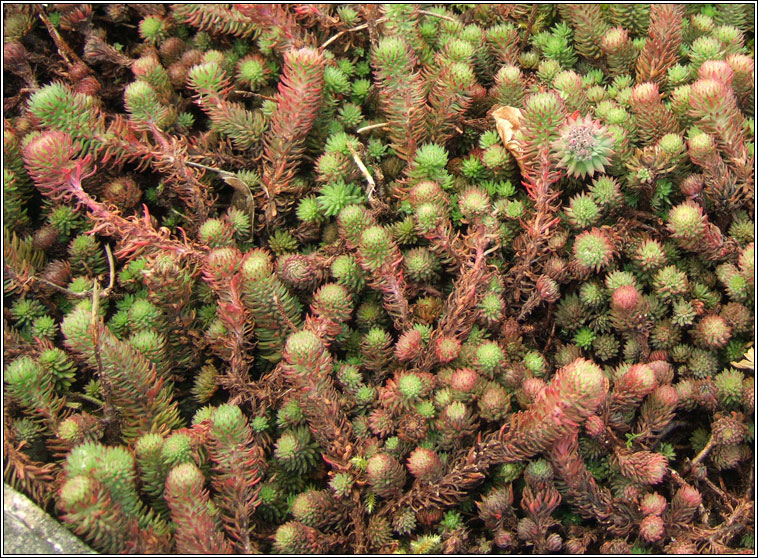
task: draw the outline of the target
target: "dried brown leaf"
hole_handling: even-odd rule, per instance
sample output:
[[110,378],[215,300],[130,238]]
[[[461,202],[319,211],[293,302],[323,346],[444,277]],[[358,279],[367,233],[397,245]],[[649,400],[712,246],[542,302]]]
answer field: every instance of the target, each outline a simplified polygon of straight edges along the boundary
[[524,166],[523,155],[520,144],[515,137],[515,133],[519,130],[521,121],[521,110],[515,107],[509,106],[499,106],[492,112],[492,116],[495,121],[497,131],[507,150],[511,153],[518,163],[522,173],[524,173]]

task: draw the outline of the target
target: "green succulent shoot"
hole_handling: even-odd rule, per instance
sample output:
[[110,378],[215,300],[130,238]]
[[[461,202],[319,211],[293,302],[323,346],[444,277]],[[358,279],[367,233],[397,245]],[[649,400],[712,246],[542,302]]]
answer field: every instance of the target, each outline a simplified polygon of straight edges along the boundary
[[610,158],[614,150],[614,141],[607,129],[589,117],[574,116],[569,118],[567,122],[559,131],[559,138],[550,144],[558,161],[558,166],[566,169],[568,174],[574,177],[592,176],[597,172],[605,172],[605,166],[610,163]]

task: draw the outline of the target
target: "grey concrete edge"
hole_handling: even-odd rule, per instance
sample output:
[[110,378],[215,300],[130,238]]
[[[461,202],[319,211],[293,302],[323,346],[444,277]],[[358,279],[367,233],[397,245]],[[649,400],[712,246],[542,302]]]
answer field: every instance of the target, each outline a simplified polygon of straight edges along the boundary
[[65,527],[49,515],[28,498],[4,482],[3,499],[3,555],[27,554],[97,554],[93,550],[74,535]]

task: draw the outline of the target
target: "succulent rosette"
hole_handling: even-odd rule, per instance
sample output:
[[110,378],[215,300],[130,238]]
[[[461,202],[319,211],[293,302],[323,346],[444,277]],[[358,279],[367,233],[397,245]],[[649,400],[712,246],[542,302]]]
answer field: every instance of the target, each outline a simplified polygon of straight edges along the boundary
[[559,138],[551,144],[558,166],[566,169],[567,173],[575,178],[592,176],[597,172],[605,172],[605,165],[610,164],[610,158],[614,151],[614,141],[607,128],[603,126],[589,116],[583,117],[575,112],[559,130]]

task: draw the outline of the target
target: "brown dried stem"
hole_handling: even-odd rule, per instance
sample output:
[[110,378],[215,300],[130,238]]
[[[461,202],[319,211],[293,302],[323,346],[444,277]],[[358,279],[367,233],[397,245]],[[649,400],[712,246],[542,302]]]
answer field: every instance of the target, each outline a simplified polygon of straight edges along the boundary
[[555,470],[567,488],[566,497],[582,516],[588,519],[595,519],[608,528],[609,532],[619,535],[624,535],[630,532],[637,522],[637,518],[628,507],[617,502],[606,488],[600,487],[587,469],[578,451],[578,440],[577,433],[575,432],[561,440],[550,450],[549,456]]
[[555,215],[559,207],[554,202],[561,193],[551,188],[560,178],[560,173],[553,169],[548,150],[544,147],[539,154],[539,162],[535,171],[527,173],[524,183],[530,197],[535,203],[534,212],[527,222],[521,221],[524,232],[515,240],[516,260],[504,277],[505,284],[510,295],[508,303],[514,311],[518,310],[519,316],[525,317],[522,300],[525,293],[527,300],[541,271],[543,258],[548,254],[546,248],[553,227],[560,221]]

